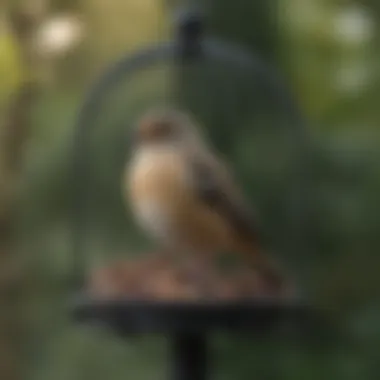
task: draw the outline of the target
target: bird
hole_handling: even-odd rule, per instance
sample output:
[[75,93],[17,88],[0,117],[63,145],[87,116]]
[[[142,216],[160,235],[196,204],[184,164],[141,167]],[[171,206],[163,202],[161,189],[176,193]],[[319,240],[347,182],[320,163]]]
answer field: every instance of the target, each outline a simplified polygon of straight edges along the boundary
[[196,120],[185,111],[173,108],[155,107],[144,112],[138,119],[132,130],[130,157],[124,171],[123,194],[131,209],[137,223],[146,234],[159,243],[169,252],[188,257],[189,267],[201,286],[207,289],[207,279],[212,271],[211,264],[216,255],[222,252],[232,252],[243,255],[269,288],[279,292],[287,285],[284,275],[275,261],[262,248],[256,220],[251,213],[249,204],[243,195],[232,172],[206,138]]

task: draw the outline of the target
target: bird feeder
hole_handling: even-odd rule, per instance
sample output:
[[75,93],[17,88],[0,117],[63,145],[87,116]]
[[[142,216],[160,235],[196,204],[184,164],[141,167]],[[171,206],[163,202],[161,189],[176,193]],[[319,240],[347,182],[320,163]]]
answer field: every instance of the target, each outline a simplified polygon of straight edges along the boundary
[[[179,67],[193,65],[204,61],[221,62],[237,72],[257,74],[276,105],[289,118],[290,132],[299,147],[296,153],[300,155],[307,150],[303,127],[304,123],[290,94],[274,72],[257,56],[252,55],[239,48],[213,38],[203,37],[203,22],[200,12],[187,11],[180,15],[176,26],[177,32],[176,39],[149,47],[131,56],[129,54],[114,64],[100,78],[89,92],[80,111],[77,123],[75,146],[74,188],[74,222],[73,226],[75,278],[76,289],[79,293],[74,302],[74,316],[83,323],[100,322],[121,335],[135,334],[160,333],[167,336],[172,349],[170,358],[171,372],[170,377],[174,380],[205,380],[208,372],[208,354],[207,341],[209,334],[215,331],[257,331],[264,333],[288,322],[299,326],[311,311],[306,305],[298,300],[289,301],[274,299],[240,299],[191,301],[187,300],[162,300],[142,298],[130,298],[127,293],[123,297],[103,299],[94,298],[84,291],[86,285],[84,243],[84,227],[86,220],[83,204],[88,194],[87,180],[88,150],[87,142],[93,126],[100,115],[102,104],[112,89],[122,81],[130,80],[139,71],[166,61],[170,61]],[[305,226],[305,213],[307,209],[305,182],[306,178],[304,169],[305,159],[300,157],[297,168],[298,180],[294,185],[297,202],[297,211],[302,211],[302,217],[298,217],[296,239],[293,249],[302,249],[303,234],[300,229]]]

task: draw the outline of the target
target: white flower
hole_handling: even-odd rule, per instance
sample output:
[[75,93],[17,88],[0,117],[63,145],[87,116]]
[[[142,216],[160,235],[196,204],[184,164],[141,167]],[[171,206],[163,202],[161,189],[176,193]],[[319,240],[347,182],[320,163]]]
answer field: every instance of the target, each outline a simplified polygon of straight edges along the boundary
[[353,45],[361,44],[368,41],[372,36],[374,32],[374,21],[369,12],[363,7],[353,5],[345,8],[341,11],[340,11],[333,24],[333,31],[335,35],[341,42]]
[[36,43],[38,51],[41,54],[50,56],[56,56],[63,55],[78,44],[83,39],[83,25],[77,17],[70,15],[61,15],[50,18],[44,23],[42,25],[38,31],[36,37]]

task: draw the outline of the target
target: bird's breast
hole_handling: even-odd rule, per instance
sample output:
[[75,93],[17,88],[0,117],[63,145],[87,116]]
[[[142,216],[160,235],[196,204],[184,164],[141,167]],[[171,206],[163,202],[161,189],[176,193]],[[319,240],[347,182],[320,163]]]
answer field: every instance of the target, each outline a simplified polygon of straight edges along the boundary
[[186,185],[185,170],[183,161],[180,155],[170,150],[152,150],[138,153],[132,162],[130,168],[128,182],[129,193],[131,206],[140,225],[152,233],[158,238],[165,238],[171,233],[176,220],[178,219],[179,209],[182,207],[186,197]]
[[226,245],[230,235],[230,229],[227,221],[209,208],[198,197],[195,190],[189,180],[191,176],[189,172],[190,168],[186,164],[186,160],[182,155],[170,150],[142,152],[132,161],[129,173],[129,182],[128,186],[131,206],[140,225],[156,238],[163,240],[174,240],[188,246],[201,250],[215,249],[220,246]]

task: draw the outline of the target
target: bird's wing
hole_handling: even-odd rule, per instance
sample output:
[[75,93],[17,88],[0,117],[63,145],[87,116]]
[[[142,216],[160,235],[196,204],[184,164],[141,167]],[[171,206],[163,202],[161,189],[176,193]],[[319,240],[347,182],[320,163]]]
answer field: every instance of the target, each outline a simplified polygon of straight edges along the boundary
[[205,204],[227,220],[240,244],[240,247],[245,247],[245,252],[240,253],[248,253],[251,255],[254,251],[254,266],[264,277],[269,285],[273,286],[277,289],[282,289],[285,285],[285,279],[281,270],[268,254],[263,254],[260,241],[258,227],[255,219],[250,212],[247,204],[226,167],[220,161],[216,160],[214,156],[202,159],[198,156],[191,160],[192,181],[195,194]]
[[192,175],[191,182],[196,196],[209,207],[228,220],[236,235],[248,242],[253,242],[256,244],[258,240],[258,230],[255,219],[251,213],[247,203],[237,187],[226,166],[212,156],[203,157],[196,156],[189,159]]

